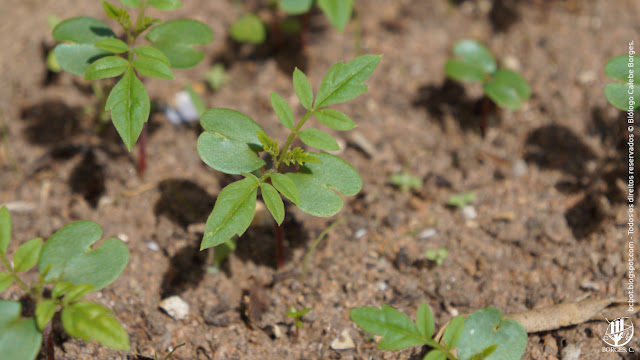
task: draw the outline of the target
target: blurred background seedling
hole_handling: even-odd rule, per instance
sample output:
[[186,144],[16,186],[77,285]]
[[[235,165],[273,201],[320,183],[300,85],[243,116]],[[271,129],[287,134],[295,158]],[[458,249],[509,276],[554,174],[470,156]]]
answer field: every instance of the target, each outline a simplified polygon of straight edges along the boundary
[[418,189],[423,186],[423,180],[419,177],[415,176],[410,173],[406,171],[402,171],[402,172],[391,175],[390,180],[391,184],[395,186],[404,192],[406,191]]
[[424,255],[427,260],[434,262],[436,266],[440,266],[448,256],[449,252],[446,248],[439,248],[437,249],[429,249],[425,250]]
[[468,205],[472,204],[476,199],[476,194],[473,192],[466,192],[452,195],[448,198],[447,205],[461,209]]

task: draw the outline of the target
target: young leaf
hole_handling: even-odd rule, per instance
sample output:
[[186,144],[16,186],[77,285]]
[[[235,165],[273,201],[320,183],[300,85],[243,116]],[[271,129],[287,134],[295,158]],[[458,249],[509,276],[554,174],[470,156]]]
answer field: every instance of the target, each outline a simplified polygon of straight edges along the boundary
[[0,272],[0,293],[4,291],[9,288],[13,282],[14,279],[12,275],[8,273],[4,272]]
[[[640,102],[636,101],[635,104],[629,102],[629,82],[636,85],[639,81],[637,75],[629,80],[629,55],[622,55],[610,59],[605,66],[605,72],[609,78],[620,81],[621,82],[613,82],[606,85],[605,90],[605,95],[610,104],[621,110],[626,111],[630,110],[634,111],[640,107]],[[634,64],[640,63],[640,56],[634,55],[633,54]]]
[[462,208],[476,201],[476,194],[473,192],[467,192],[463,193],[460,193],[452,195],[448,198],[448,200],[447,205]]
[[512,360],[521,359],[527,344],[527,333],[523,327],[517,321],[510,319],[505,319],[500,310],[491,307],[476,311],[465,319],[463,332],[457,347],[457,351],[461,360],[470,360],[477,354],[481,354],[494,344],[498,347],[485,359],[489,360],[493,359]]
[[156,9],[166,11],[174,10],[182,7],[183,5],[181,1],[177,0],[149,0],[148,5]]
[[605,95],[609,103],[620,110],[627,111],[631,109],[634,111],[640,107],[640,101],[635,101],[635,104],[629,102],[629,85],[620,83],[610,83],[605,86]]
[[242,235],[249,226],[254,216],[257,193],[257,189],[260,183],[255,176],[249,176],[244,179],[231,184],[225,187],[219,194],[213,210],[206,223],[204,237],[201,244],[201,250],[221,244],[227,241],[236,234]]
[[255,44],[260,44],[264,42],[266,37],[266,30],[264,25],[258,16],[252,13],[250,13],[243,16],[231,25],[230,34],[233,40],[239,42]]
[[113,38],[117,37],[107,24],[97,19],[89,17],[75,17],[61,22],[53,29],[53,36],[57,41],[66,43],[58,44],[54,50],[54,54],[57,61],[61,68],[66,71],[78,75],[84,75],[90,64],[100,58],[111,54],[111,52],[100,49],[93,44],[105,38]]
[[451,349],[456,347],[463,333],[464,323],[465,321],[463,316],[459,315],[451,320],[448,325],[444,332],[443,337],[443,341],[448,348]]
[[140,0],[118,0],[125,6],[131,8],[139,8],[140,6]]
[[296,205],[300,202],[300,194],[294,182],[290,178],[283,174],[277,173],[271,175],[271,181],[274,187],[283,195]]
[[482,44],[474,40],[468,39],[463,39],[456,43],[453,48],[453,53],[459,57],[464,62],[480,69],[487,74],[491,74],[495,72],[497,68],[496,62],[490,50]]
[[353,6],[353,0],[318,0],[318,5],[325,14],[335,28],[341,32],[343,32],[346,25],[351,17]]
[[99,48],[103,50],[117,54],[124,53],[129,51],[129,47],[126,43],[119,39],[115,38],[105,38],[96,42],[94,45]]
[[384,350],[399,350],[411,347],[425,344],[424,339],[410,319],[403,313],[383,303],[381,310],[374,307],[363,307],[352,309],[349,313],[352,320],[363,330],[374,334],[383,336],[382,340],[378,343],[378,348]]
[[11,218],[10,214],[8,210],[4,205],[0,209],[0,254],[5,254],[8,248],[11,239],[12,227]]
[[310,10],[313,4],[313,0],[280,0],[279,4],[279,8],[286,13],[290,15],[298,15],[306,13]]
[[64,43],[56,46],[54,50],[54,56],[60,67],[63,70],[76,75],[84,75],[91,64],[95,61],[106,56],[112,55],[112,53],[101,49],[91,44],[74,44]]
[[98,247],[91,249],[91,245],[100,239],[103,230],[96,223],[89,221],[78,221],[66,225],[51,236],[44,244],[39,261],[38,268],[41,273],[49,267],[45,280],[68,282],[75,284],[91,284],[98,291],[115,280],[124,269],[128,261],[129,255],[126,245],[120,240],[116,238],[108,238]]
[[191,47],[194,45],[205,45],[209,43],[213,40],[213,33],[209,27],[203,23],[195,20],[185,19],[178,19],[165,22],[151,29],[146,37],[154,46],[165,54],[173,68],[188,68],[194,66],[204,58],[204,53]]
[[432,312],[428,304],[422,303],[418,309],[416,317],[416,326],[419,332],[424,336],[428,338],[432,338],[433,336],[435,326]]
[[120,15],[120,11],[117,7],[110,3],[103,0],[102,5],[106,15],[110,18],[115,20],[119,19]]
[[314,108],[318,109],[330,105],[348,101],[364,93],[369,88],[362,83],[371,75],[381,60],[381,55],[363,55],[345,63],[340,62],[331,67],[323,79],[315,100]]
[[247,116],[235,110],[217,108],[209,110],[202,115],[200,122],[205,131],[199,137],[197,143],[197,151],[203,161],[212,168],[227,174],[237,174],[254,171],[267,164],[256,154],[263,148],[255,132],[264,130],[257,123]]
[[320,130],[316,129],[306,129],[299,132],[298,134],[302,142],[307,145],[322,150],[331,151],[340,150],[339,146],[332,136]]
[[341,112],[333,109],[319,109],[321,110],[314,111],[314,115],[321,123],[330,128],[341,131],[345,131],[353,129],[357,126],[348,116]]
[[274,110],[278,118],[283,125],[288,129],[293,130],[294,126],[294,121],[292,109],[284,99],[276,93],[272,91],[271,96],[271,103]]
[[455,80],[461,81],[476,82],[481,82],[485,81],[487,75],[485,73],[482,69],[474,64],[470,64],[461,60],[455,59],[449,59],[445,64],[445,74],[449,77]]
[[14,269],[16,272],[20,272],[28,270],[36,264],[39,258],[42,246],[42,238],[35,238],[19,246],[15,253],[13,257]]
[[0,353],[3,359],[20,360],[34,360],[39,352],[42,341],[42,335],[38,329],[34,318],[23,318],[21,315],[22,311],[22,307],[20,302],[0,300]]
[[296,173],[287,173],[286,175],[293,181],[300,193],[300,201],[296,205],[304,212],[311,215],[319,217],[326,217],[333,216],[341,210],[343,205],[343,200],[334,190],[346,196],[352,196],[357,194],[362,187],[362,180],[356,169],[346,161],[339,157],[331,154],[323,153],[312,153],[323,163],[319,164],[307,163]]
[[278,225],[281,225],[284,219],[285,215],[285,211],[283,202],[279,194],[273,186],[267,183],[261,183],[260,186],[262,193],[262,197],[266,206],[276,221]]
[[129,66],[129,62],[121,57],[113,56],[106,56],[92,63],[87,70],[85,74],[85,80],[95,80],[113,77],[118,76],[125,72]]
[[141,57],[133,60],[133,65],[138,72],[145,76],[146,76],[164,79],[174,79],[174,76],[169,66],[161,61],[154,59],[146,57]]
[[48,299],[38,303],[36,307],[35,314],[36,324],[41,332],[45,327],[51,320],[55,314],[57,309],[55,301],[50,299]]
[[510,70],[501,69],[496,72],[490,82],[484,84],[484,89],[488,97],[498,105],[498,106],[512,110],[516,110],[520,108],[523,102],[531,97],[531,90],[525,79],[517,73]]
[[295,93],[303,107],[308,110],[311,110],[313,99],[313,93],[311,85],[306,75],[300,70],[296,67],[293,74],[293,84]]
[[52,290],[51,297],[53,299],[57,299],[61,297],[66,294],[69,290],[73,288],[75,285],[69,282],[57,282]]
[[91,302],[78,302],[64,307],[61,314],[61,318],[64,329],[70,336],[82,339],[87,342],[94,340],[101,344],[115,349],[124,350],[129,350],[129,338],[126,332],[116,319],[111,316],[111,311],[98,304]]
[[442,352],[439,350],[433,349],[435,350],[431,350],[423,359],[424,360],[445,360],[447,359],[446,354]]
[[77,301],[81,299],[87,294],[94,290],[93,285],[89,284],[78,284],[80,285],[75,285],[68,290],[65,295],[64,302],[66,304],[72,303]]
[[[630,60],[628,55],[620,55],[622,56],[617,56],[609,60],[606,64],[604,69],[606,75],[612,79],[617,80],[623,83],[627,83],[631,80],[633,84],[640,83],[640,80],[636,77],[629,79],[629,69],[633,69],[629,67]],[[633,63],[636,64],[640,61],[640,56],[636,55],[632,55]]]
[[111,114],[112,120],[120,136],[130,152],[142,130],[144,123],[148,120],[150,109],[150,103],[148,95],[144,86],[135,74],[133,69],[129,68],[123,76],[113,88],[110,93],[105,106],[105,110],[111,110]]
[[142,45],[135,48],[134,52],[138,57],[151,59],[159,61],[169,66],[169,59],[159,50],[151,46]]

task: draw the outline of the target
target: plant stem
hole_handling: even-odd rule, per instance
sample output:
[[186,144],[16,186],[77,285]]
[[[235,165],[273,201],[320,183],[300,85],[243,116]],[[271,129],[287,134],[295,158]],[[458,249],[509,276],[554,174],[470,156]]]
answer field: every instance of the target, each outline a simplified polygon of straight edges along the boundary
[[281,165],[285,155],[287,151],[291,145],[295,137],[299,132],[300,129],[313,113],[313,107],[312,110],[308,111],[298,123],[287,139],[287,140],[283,147],[280,156],[275,163],[274,168],[277,172]]
[[52,326],[53,320],[51,320],[45,327],[43,330],[43,335],[45,355],[47,359],[48,360],[55,360],[55,350],[53,345],[52,332]]
[[274,230],[276,239],[277,263],[277,269],[281,269],[284,265],[285,264],[284,253],[283,234],[282,227],[276,223],[274,226]]
[[308,262],[317,247],[320,243],[323,238],[334,228],[341,223],[344,219],[344,217],[341,217],[326,228],[319,234],[310,248],[305,255],[302,266],[301,282],[304,283],[306,275]]
[[147,129],[147,124],[145,124],[142,129],[142,131],[139,140],[139,149],[138,168],[137,168],[139,176],[143,176],[145,172],[147,167],[146,156],[146,151]]

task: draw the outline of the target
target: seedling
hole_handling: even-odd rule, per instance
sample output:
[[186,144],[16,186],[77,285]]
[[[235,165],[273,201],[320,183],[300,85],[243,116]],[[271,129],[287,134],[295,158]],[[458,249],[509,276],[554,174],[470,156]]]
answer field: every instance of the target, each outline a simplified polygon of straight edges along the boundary
[[305,308],[301,310],[297,310],[294,306],[290,306],[289,310],[286,314],[286,316],[293,318],[295,320],[296,332],[296,337],[300,336],[299,335],[299,329],[302,329],[303,326],[302,317],[308,313],[313,309],[311,308]]
[[[66,225],[55,233],[43,244],[40,238],[33,239],[19,246],[10,261],[6,253],[11,239],[11,217],[5,206],[0,209],[0,260],[6,271],[0,273],[0,293],[6,290],[14,283],[24,292],[35,306],[35,312],[26,318],[20,301],[0,300],[0,352],[3,358],[15,360],[34,360],[38,354],[44,338],[45,351],[49,360],[54,360],[51,322],[57,311],[61,311],[62,327],[71,336],[88,342],[94,340],[103,345],[116,349],[125,350],[129,348],[129,336],[110,310],[97,303],[82,300],[85,295],[103,288],[117,279],[127,264],[129,255],[126,245],[118,238],[108,238],[98,247],[91,249],[91,245],[100,239],[102,231],[99,225],[89,221],[79,221]],[[36,282],[28,285],[21,275],[36,265],[40,274]]]
[[511,110],[517,110],[522,106],[523,102],[529,99],[531,95],[531,90],[526,80],[519,74],[511,70],[498,68],[495,58],[488,48],[475,40],[465,39],[457,42],[453,48],[453,52],[456,57],[448,60],[445,65],[445,74],[455,80],[466,82],[481,82],[485,93],[483,104],[481,130],[484,136],[487,125],[487,117],[490,107],[487,98],[494,102],[497,106]]
[[634,72],[634,64],[640,62],[640,56],[634,55],[622,55],[613,58],[608,61],[604,68],[606,75],[612,79],[618,81],[607,84],[605,88],[605,95],[610,104],[619,109],[625,111],[636,111],[640,106],[640,102],[634,101],[634,86],[640,83],[638,79],[638,74]]
[[[356,125],[348,116],[327,106],[348,101],[364,93],[368,88],[363,82],[372,74],[381,59],[380,55],[364,55],[348,62],[335,64],[326,74],[315,97],[310,82],[302,71],[295,69],[293,76],[293,86],[298,99],[306,111],[305,115],[295,123],[292,109],[286,101],[275,92],[271,92],[271,103],[279,120],[291,132],[283,146],[278,146],[278,141],[268,136],[260,126],[248,116],[234,110],[219,108],[210,109],[201,117],[201,124],[205,131],[200,136],[197,143],[197,150],[202,160],[214,169],[227,174],[240,175],[244,178],[225,187],[219,194],[213,210],[206,223],[201,249],[217,246],[228,241],[236,234],[242,235],[250,224],[255,212],[257,193],[260,188],[263,200],[279,227],[284,220],[285,210],[281,195],[287,198],[303,212],[318,217],[331,217],[342,209],[344,202],[338,193],[348,196],[356,195],[362,187],[362,180],[357,170],[342,158],[325,152],[308,152],[299,147],[291,147],[297,136],[307,146],[326,151],[339,150],[339,146],[332,136],[316,128],[302,128],[312,116],[324,125],[335,130],[344,131],[353,129]],[[295,171],[287,172],[286,166],[298,166]],[[268,162],[258,155],[262,152],[266,153]],[[281,237],[277,242],[281,247]],[[277,259],[280,265],[283,259]]]
[[226,72],[224,65],[220,63],[215,63],[217,64],[212,65],[210,69],[205,73],[205,79],[209,85],[212,90],[215,91],[219,90],[223,85],[229,81],[229,77]]
[[[433,314],[429,306],[425,303],[418,308],[415,324],[408,316],[384,303],[381,309],[374,307],[361,307],[353,309],[349,313],[352,320],[364,331],[378,335],[383,336],[377,347],[382,350],[400,350],[416,346],[429,346],[433,349],[427,353],[423,360],[514,360],[521,359],[527,344],[527,334],[524,328],[515,320],[504,318],[500,310],[490,307],[479,310],[466,317],[458,316],[452,319],[445,328],[440,341],[433,338],[435,327]],[[457,355],[453,354],[455,348]]]
[[438,266],[440,266],[448,256],[448,250],[444,248],[440,248],[436,249],[427,249],[424,254],[426,259],[433,262]]
[[[317,0],[317,5],[329,20],[336,30],[343,32],[353,12],[353,0]],[[280,9],[290,15],[300,15],[308,13],[311,9],[316,1],[312,0],[280,0],[278,4]]]
[[403,192],[420,188],[424,184],[421,178],[414,176],[411,173],[404,171],[392,175],[390,179],[391,184],[399,188]]
[[[150,108],[149,96],[139,76],[145,76],[166,79],[174,79],[172,68],[181,69],[194,66],[203,59],[204,53],[193,48],[194,45],[205,45],[212,41],[213,34],[210,28],[202,22],[188,19],[171,20],[166,22],[144,15],[148,7],[164,11],[175,10],[183,5],[180,0],[119,0],[123,7],[119,8],[107,1],[102,1],[103,8],[107,16],[119,23],[126,37],[126,42],[119,39],[111,28],[100,20],[90,17],[76,17],[60,22],[53,30],[53,37],[62,43],[57,45],[54,51],[56,59],[62,69],[73,74],[84,76],[85,80],[96,80],[117,77],[121,77],[109,93],[105,106],[105,110],[110,110],[113,123],[129,152],[140,136],[141,141],[139,171],[143,173],[146,166],[146,158],[144,154],[144,125],[149,118]],[[151,28],[145,37],[151,45],[136,45],[137,38]],[[128,8],[138,8],[138,13],[135,23]]]
[[465,192],[467,193],[462,193],[451,195],[448,200],[447,205],[461,209],[468,205],[472,203],[476,200],[476,195],[472,192]]

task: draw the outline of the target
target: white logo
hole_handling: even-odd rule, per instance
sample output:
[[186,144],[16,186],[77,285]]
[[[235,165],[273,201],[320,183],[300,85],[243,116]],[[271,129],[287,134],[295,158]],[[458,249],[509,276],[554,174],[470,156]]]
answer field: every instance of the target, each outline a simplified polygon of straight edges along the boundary
[[625,319],[628,319],[628,317],[624,317],[622,318],[618,318],[610,322],[607,319],[608,325],[605,335],[601,338],[605,343],[611,346],[618,347],[623,346],[629,343],[634,333],[633,323],[625,323]]

